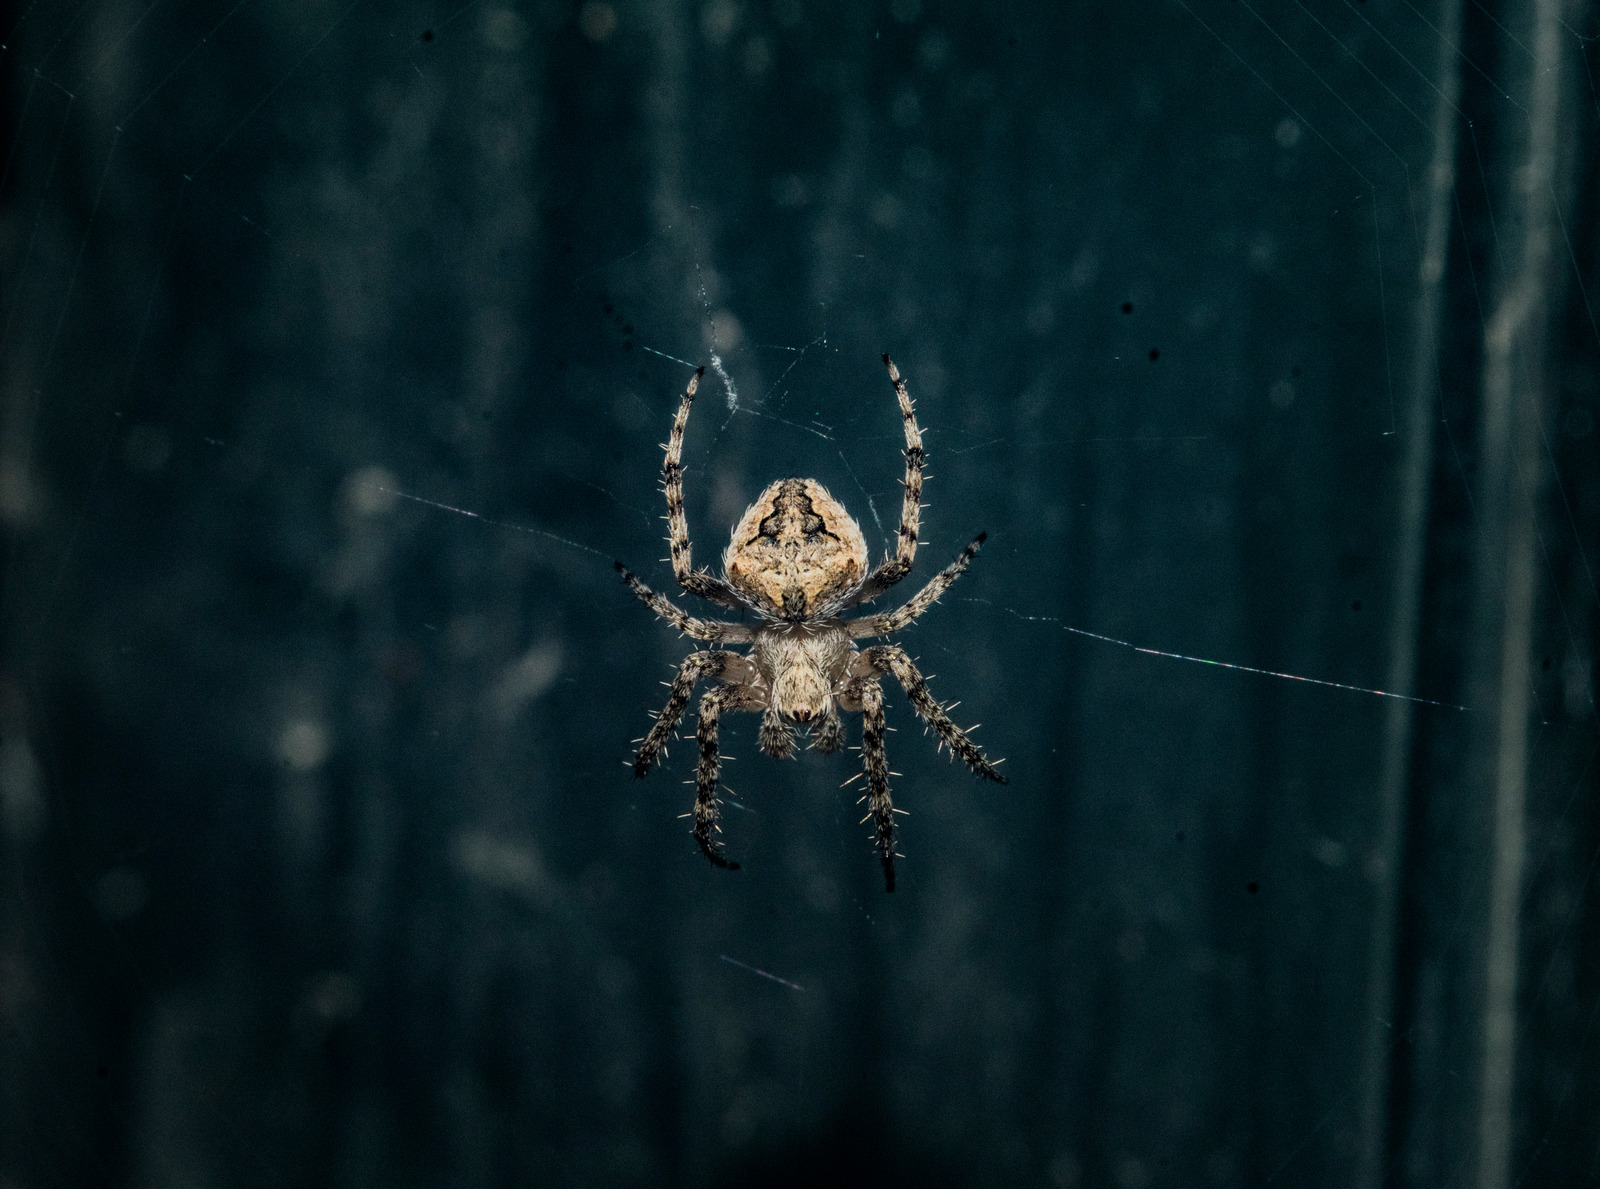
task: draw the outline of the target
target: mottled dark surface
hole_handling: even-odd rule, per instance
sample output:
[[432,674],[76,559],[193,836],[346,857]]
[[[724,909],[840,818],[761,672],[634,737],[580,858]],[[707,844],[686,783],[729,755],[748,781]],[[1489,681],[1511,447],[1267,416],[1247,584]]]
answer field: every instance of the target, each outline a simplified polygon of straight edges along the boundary
[[[1097,6],[796,0],[348,5],[39,1],[4,28],[0,284],[0,1186],[815,1185],[853,1173],[880,1185],[1561,1187],[1600,1181],[1600,811],[1594,678],[1600,539],[1599,25],[1593,4],[1171,1]],[[886,689],[900,881],[888,897],[862,819],[858,753],[764,757],[752,714],[723,721],[724,838],[743,870],[713,871],[688,836],[692,742],[639,782],[627,763],[688,644],[636,603],[612,559],[668,590],[660,447],[694,364],[707,365],[684,450],[686,511],[700,563],[717,559],[740,512],[777,477],[813,477],[860,520],[875,563],[894,545],[906,446],[881,353],[910,381],[929,456],[914,589],[985,529],[983,554],[901,642],[1011,780],[1001,789],[938,757],[896,688]]]

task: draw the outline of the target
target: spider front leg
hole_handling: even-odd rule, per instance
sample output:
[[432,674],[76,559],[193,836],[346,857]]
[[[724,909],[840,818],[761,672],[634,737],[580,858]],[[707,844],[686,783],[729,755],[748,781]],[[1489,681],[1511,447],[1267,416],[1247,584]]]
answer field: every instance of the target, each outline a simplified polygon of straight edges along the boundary
[[643,741],[633,763],[635,777],[646,775],[674,730],[689,702],[695,683],[703,677],[736,683],[748,680],[753,671],[744,657],[737,653],[719,650],[708,650],[690,654],[681,664],[672,684],[667,702],[650,731]]
[[703,852],[714,866],[730,870],[739,870],[739,864],[727,859],[713,835],[720,833],[716,795],[720,771],[718,744],[719,717],[722,710],[751,710],[761,708],[760,691],[749,686],[727,685],[707,691],[700,700],[697,736],[699,747],[699,762],[697,768],[693,836]]
[[888,780],[889,770],[884,742],[885,722],[883,697],[880,683],[873,678],[859,681],[854,691],[863,715],[863,735],[862,752],[864,769],[867,777],[869,812],[875,823],[875,840],[883,868],[887,893],[895,891],[893,808]]
[[986,758],[975,742],[950,719],[943,706],[931,695],[925,679],[905,652],[897,646],[882,645],[864,649],[852,665],[851,674],[863,677],[888,672],[899,682],[915,710],[938,734],[943,742],[978,775],[1001,784],[1009,783]]

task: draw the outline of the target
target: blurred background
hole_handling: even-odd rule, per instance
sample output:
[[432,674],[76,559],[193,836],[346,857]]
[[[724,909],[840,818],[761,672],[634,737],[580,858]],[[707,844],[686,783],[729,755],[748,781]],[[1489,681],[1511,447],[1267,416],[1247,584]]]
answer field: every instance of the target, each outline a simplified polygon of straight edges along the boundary
[[[1600,19],[1577,0],[963,4],[932,0],[488,0],[440,6],[336,0],[35,0],[4,19],[0,325],[0,1186],[798,1185],[1294,1186],[1566,1186],[1600,1182],[1600,729],[1593,698],[1599,541]],[[930,575],[981,529],[990,541],[968,575],[901,640],[1012,780],[1001,789],[945,761],[896,689],[887,691],[902,850],[898,891],[886,896],[851,777],[859,754],[762,757],[753,715],[725,720],[726,844],[740,872],[713,871],[689,839],[693,744],[641,782],[625,766],[691,644],[628,595],[613,559],[667,590],[660,450],[692,366],[710,364],[684,449],[695,558],[714,565],[736,516],[772,478],[813,476],[854,511],[877,554],[894,537],[904,443],[882,351],[907,375],[931,453],[918,576]]]

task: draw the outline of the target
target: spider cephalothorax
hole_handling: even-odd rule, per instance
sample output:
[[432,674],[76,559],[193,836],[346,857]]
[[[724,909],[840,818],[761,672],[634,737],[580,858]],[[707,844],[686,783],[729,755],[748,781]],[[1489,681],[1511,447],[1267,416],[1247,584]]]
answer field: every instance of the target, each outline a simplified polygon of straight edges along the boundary
[[673,572],[685,590],[731,609],[754,611],[760,621],[744,624],[694,618],[616,563],[626,582],[658,615],[698,641],[750,644],[747,655],[720,648],[694,652],[680,666],[668,700],[632,763],[637,776],[645,776],[687,708],[695,683],[704,677],[717,683],[700,698],[694,837],[714,865],[736,869],[717,844],[718,720],[723,710],[761,712],[760,745],[777,759],[793,755],[795,723],[808,728],[814,748],[830,754],[844,743],[840,710],[863,715],[862,753],[870,811],[888,890],[894,890],[893,807],[889,791],[881,678],[893,675],[916,710],[949,748],[983,778],[1006,783],[968,735],[952,722],[905,651],[888,644],[857,650],[853,641],[895,633],[912,623],[962,574],[986,538],[982,534],[903,606],[891,612],[845,620],[841,612],[876,598],[910,573],[917,546],[924,453],[909,393],[889,356],[883,356],[900,404],[907,444],[903,507],[896,552],[869,573],[867,547],[859,526],[839,502],[814,480],[793,478],[772,483],[739,519],[723,557],[725,578],[693,568],[682,495],[682,448],[687,419],[703,368],[690,379],[670,434],[663,471]]

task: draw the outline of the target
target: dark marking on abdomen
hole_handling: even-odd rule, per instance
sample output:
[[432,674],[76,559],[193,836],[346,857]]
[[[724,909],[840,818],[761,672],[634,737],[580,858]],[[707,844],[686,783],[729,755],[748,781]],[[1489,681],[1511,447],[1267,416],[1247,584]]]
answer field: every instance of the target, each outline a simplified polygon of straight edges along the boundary
[[782,481],[773,500],[773,511],[761,521],[758,531],[759,536],[778,541],[786,529],[797,533],[807,544],[823,537],[837,541],[837,537],[826,530],[823,519],[816,512],[812,501],[806,490],[804,480],[792,478]]

